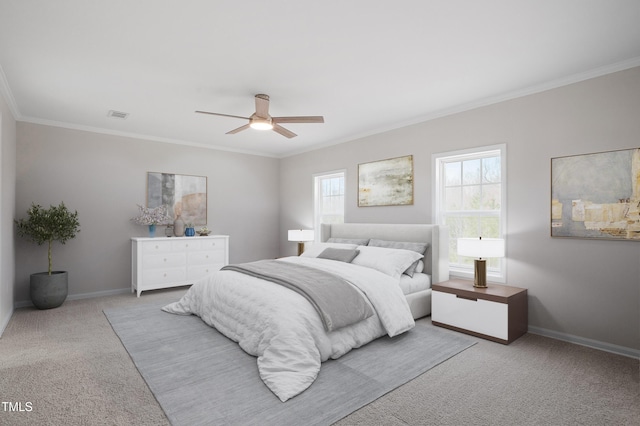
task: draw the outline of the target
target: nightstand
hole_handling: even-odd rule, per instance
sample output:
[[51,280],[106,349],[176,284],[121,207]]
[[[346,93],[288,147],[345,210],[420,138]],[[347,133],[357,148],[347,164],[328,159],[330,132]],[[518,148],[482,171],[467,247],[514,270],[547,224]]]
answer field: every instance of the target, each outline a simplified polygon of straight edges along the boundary
[[527,332],[528,326],[528,312],[527,289],[488,283],[488,288],[475,288],[472,281],[454,279],[432,285],[432,324],[505,344],[509,344]]

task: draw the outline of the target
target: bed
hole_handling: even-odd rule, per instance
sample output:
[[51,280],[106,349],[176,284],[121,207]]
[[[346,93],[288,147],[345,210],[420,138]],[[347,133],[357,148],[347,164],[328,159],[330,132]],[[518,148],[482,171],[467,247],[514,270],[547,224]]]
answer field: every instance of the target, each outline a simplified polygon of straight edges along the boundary
[[[431,284],[448,280],[447,229],[436,225],[341,224],[321,226],[321,242],[308,245],[302,255],[228,266],[195,283],[180,300],[162,308],[166,312],[183,315],[195,315],[227,337],[237,342],[244,351],[257,357],[258,372],[265,385],[283,402],[301,393],[314,382],[324,361],[337,358],[384,335],[394,337],[410,330],[415,324],[414,319],[431,314]],[[426,247],[423,253],[416,252],[416,247]],[[409,273],[415,278],[405,278]]]

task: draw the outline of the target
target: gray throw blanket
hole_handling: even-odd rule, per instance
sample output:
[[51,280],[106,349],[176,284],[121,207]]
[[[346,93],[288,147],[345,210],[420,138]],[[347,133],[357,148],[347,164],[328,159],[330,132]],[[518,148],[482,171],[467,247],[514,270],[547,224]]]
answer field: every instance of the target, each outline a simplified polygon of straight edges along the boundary
[[365,319],[373,315],[373,310],[363,294],[344,279],[334,274],[310,267],[277,260],[263,260],[254,262],[224,266],[222,270],[235,271],[269,281],[286,287],[302,295],[311,303],[318,313],[323,323],[325,330],[329,332]]

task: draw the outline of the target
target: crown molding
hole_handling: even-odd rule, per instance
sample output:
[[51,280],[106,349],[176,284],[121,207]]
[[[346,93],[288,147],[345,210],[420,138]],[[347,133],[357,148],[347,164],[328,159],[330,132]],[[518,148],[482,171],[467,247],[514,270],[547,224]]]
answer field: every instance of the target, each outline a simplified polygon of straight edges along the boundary
[[20,121],[22,118],[20,113],[18,107],[7,80],[3,69],[0,64],[0,92],[5,100],[13,116],[16,121]]
[[48,120],[31,117],[22,117],[19,121],[30,123],[68,129],[88,132],[129,138],[157,142],[194,147],[221,151],[225,151],[243,154],[260,156],[265,157],[278,158],[278,156],[262,152],[248,150],[236,149],[223,146],[206,144],[177,139],[167,138],[130,132],[125,132],[96,127],[80,125],[72,123],[63,122],[52,120]]

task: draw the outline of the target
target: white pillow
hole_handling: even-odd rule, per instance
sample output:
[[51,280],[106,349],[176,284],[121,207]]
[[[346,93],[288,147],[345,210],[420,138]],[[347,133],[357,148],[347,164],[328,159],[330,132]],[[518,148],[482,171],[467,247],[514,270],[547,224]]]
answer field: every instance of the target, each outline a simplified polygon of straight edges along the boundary
[[396,249],[368,246],[358,246],[359,255],[350,263],[375,269],[399,280],[402,273],[411,265],[416,261],[424,257],[423,255],[414,251],[400,249]]
[[305,248],[303,253],[302,253],[301,257],[311,257],[315,258],[327,248],[355,249],[358,245],[354,244],[330,243],[320,243],[319,242],[315,243],[305,244]]

